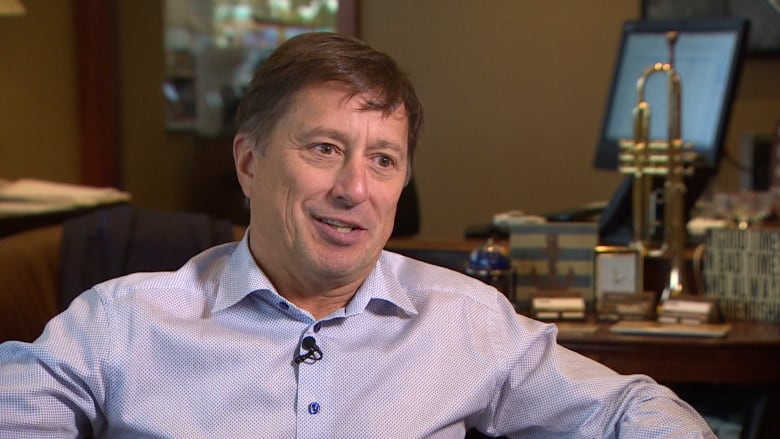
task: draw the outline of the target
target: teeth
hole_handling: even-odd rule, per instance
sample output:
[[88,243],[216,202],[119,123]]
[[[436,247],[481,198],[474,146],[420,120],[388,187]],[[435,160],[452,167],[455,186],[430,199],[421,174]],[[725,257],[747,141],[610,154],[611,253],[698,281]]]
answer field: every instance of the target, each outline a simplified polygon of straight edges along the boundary
[[354,227],[346,223],[341,222],[336,220],[327,219],[323,218],[322,221],[327,224],[333,226],[338,232],[343,233],[347,233],[353,231]]

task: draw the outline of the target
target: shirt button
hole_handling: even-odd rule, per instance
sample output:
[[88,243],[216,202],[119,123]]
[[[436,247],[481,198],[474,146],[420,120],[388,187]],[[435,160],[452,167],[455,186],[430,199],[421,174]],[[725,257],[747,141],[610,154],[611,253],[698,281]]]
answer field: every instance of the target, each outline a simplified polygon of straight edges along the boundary
[[316,334],[317,333],[321,330],[321,326],[322,326],[321,322],[319,322],[314,325],[313,330]]
[[278,307],[284,310],[288,310],[289,309],[289,305],[285,302],[279,302]]
[[320,410],[320,406],[319,403],[315,402],[313,402],[308,405],[308,412],[313,415],[317,414]]

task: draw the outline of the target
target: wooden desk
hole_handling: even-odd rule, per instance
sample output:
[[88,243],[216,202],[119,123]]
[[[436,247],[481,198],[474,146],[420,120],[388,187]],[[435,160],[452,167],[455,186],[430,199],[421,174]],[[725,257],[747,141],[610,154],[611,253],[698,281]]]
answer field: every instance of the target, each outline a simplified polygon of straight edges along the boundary
[[0,238],[33,229],[59,224],[77,216],[85,214],[100,208],[117,205],[126,204],[123,202],[104,204],[94,206],[77,207],[67,210],[47,212],[24,215],[14,215],[4,216],[0,215]]
[[[421,237],[417,236],[409,238],[391,238],[384,248],[417,259],[463,272],[469,259],[471,251],[485,244],[487,240],[479,239],[463,239],[448,237]],[[508,243],[500,242],[504,245],[508,247]]]
[[743,438],[780,438],[780,346],[780,323],[728,322],[733,328],[725,338],[713,338],[616,334],[609,331],[609,324],[600,323],[596,332],[588,333],[565,330],[559,332],[558,340],[560,344],[599,362],[622,374],[645,374],[672,388],[701,411],[703,402],[705,406],[720,405],[721,409],[743,416]]
[[560,344],[600,362],[621,373],[627,374],[640,373],[646,374],[661,382],[670,383],[779,384],[780,378],[780,324],[751,322],[728,322],[732,327],[730,333],[724,338],[713,338],[678,336],[630,335],[615,334],[609,331],[609,324],[601,323],[596,332],[591,333],[563,330],[558,334]]

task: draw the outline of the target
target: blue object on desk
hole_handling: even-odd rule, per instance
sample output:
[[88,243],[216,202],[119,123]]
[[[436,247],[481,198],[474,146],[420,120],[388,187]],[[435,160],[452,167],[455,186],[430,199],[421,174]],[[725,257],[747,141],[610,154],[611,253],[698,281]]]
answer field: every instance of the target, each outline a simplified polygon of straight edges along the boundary
[[499,245],[495,244],[492,239],[488,239],[486,244],[473,250],[470,254],[467,270],[468,274],[488,274],[495,271],[504,271],[510,269],[510,261],[506,250]]

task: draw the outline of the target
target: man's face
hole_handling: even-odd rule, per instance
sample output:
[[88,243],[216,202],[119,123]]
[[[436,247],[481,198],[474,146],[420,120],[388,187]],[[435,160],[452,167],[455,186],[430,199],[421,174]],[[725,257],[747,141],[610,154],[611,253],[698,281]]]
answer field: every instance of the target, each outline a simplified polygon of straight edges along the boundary
[[287,113],[281,117],[269,135],[265,151],[262,155],[249,147],[250,139],[239,135],[233,145],[239,180],[251,206],[250,247],[255,258],[278,288],[327,288],[362,281],[371,269],[392,231],[397,202],[404,185],[408,166],[407,121],[404,109],[400,108],[386,118],[381,112],[362,110],[364,95],[350,97],[342,86],[335,82],[303,88],[295,95]]

